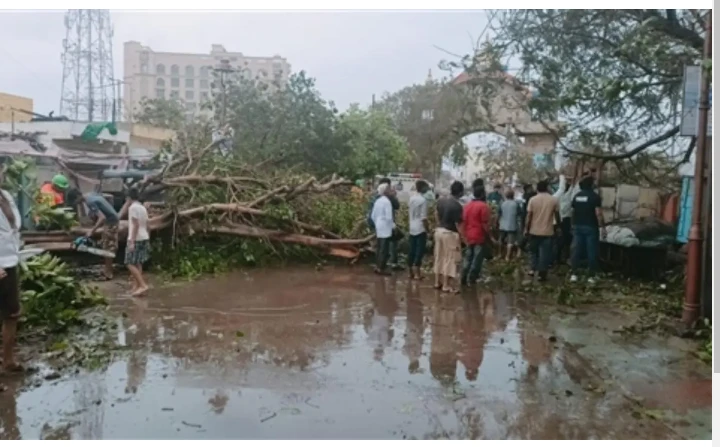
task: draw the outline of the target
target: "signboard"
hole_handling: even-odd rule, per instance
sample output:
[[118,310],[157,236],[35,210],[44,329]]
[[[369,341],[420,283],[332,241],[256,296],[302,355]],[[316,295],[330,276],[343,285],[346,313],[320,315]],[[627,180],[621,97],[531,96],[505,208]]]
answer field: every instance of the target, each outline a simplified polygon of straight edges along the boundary
[[[686,66],[684,71],[683,88],[683,97],[681,118],[680,131],[680,136],[696,136],[698,129],[698,117],[699,111],[701,66]],[[708,132],[708,136],[712,136],[712,109],[710,109],[707,128]],[[709,99],[712,106],[712,94],[710,90]]]

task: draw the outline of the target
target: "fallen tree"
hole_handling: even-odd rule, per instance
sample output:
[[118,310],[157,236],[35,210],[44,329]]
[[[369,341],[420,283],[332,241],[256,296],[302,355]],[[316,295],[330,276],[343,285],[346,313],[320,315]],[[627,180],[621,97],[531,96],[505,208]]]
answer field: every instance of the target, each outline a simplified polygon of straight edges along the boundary
[[[211,144],[199,148],[184,147],[175,151],[176,156],[163,169],[139,182],[138,187],[144,193],[162,192],[166,199],[162,202],[153,204],[148,225],[151,232],[170,231],[172,240],[176,241],[181,236],[192,236],[198,234],[213,234],[257,239],[277,243],[304,245],[330,255],[353,259],[358,257],[373,237],[351,237],[353,225],[334,226],[317,215],[316,209],[329,201],[349,202],[351,181],[335,175],[322,180],[283,168],[274,168],[272,162],[248,165],[218,152],[215,145]],[[87,232],[87,227],[75,227],[66,231],[36,231],[22,233],[25,243],[56,250],[69,249],[71,241]],[[353,224],[363,218],[361,203],[356,205]],[[120,227],[121,238],[127,234],[127,221],[122,221]]]

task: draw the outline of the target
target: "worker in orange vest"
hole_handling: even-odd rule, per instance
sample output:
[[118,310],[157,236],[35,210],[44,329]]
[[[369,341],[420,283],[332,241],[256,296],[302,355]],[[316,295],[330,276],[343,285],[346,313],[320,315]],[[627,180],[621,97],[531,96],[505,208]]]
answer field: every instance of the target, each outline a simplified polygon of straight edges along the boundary
[[47,182],[43,184],[40,190],[40,200],[45,203],[53,207],[59,207],[64,205],[65,201],[65,191],[68,189],[69,185],[68,179],[62,174],[58,174],[53,177],[51,182]]

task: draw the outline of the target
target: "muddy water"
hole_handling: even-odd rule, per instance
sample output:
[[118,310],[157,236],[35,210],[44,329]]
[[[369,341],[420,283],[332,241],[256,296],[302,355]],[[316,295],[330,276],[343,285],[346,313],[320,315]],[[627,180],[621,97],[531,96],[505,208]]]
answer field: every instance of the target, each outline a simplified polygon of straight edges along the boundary
[[6,383],[9,388],[0,395],[0,439],[74,438],[79,439],[188,438],[192,439],[263,438],[393,439],[461,438],[524,439],[667,438],[675,436],[659,422],[635,419],[628,400],[615,390],[588,391],[593,377],[576,355],[519,309],[510,295],[474,289],[460,296],[442,296],[425,283],[409,283],[404,277],[378,278],[358,269],[257,271],[167,287],[157,286],[146,299],[136,300],[119,293],[112,303],[120,324],[116,341],[129,352],[104,370],[40,383],[32,388],[19,382]]

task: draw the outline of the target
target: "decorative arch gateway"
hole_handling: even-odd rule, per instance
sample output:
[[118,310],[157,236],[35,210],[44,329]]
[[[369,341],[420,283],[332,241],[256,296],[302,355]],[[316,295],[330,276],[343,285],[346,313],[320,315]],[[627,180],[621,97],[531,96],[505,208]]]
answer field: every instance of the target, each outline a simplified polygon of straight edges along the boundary
[[547,163],[551,164],[557,141],[556,135],[562,131],[562,124],[558,122],[541,123],[533,120],[529,110],[529,103],[533,95],[532,91],[513,76],[504,71],[481,70],[471,75],[466,72],[461,73],[450,82],[449,89],[445,94],[455,94],[460,98],[456,124],[445,134],[444,145],[447,150],[463,138],[478,132],[490,132],[506,137],[518,151],[533,155],[537,168],[547,167]]

